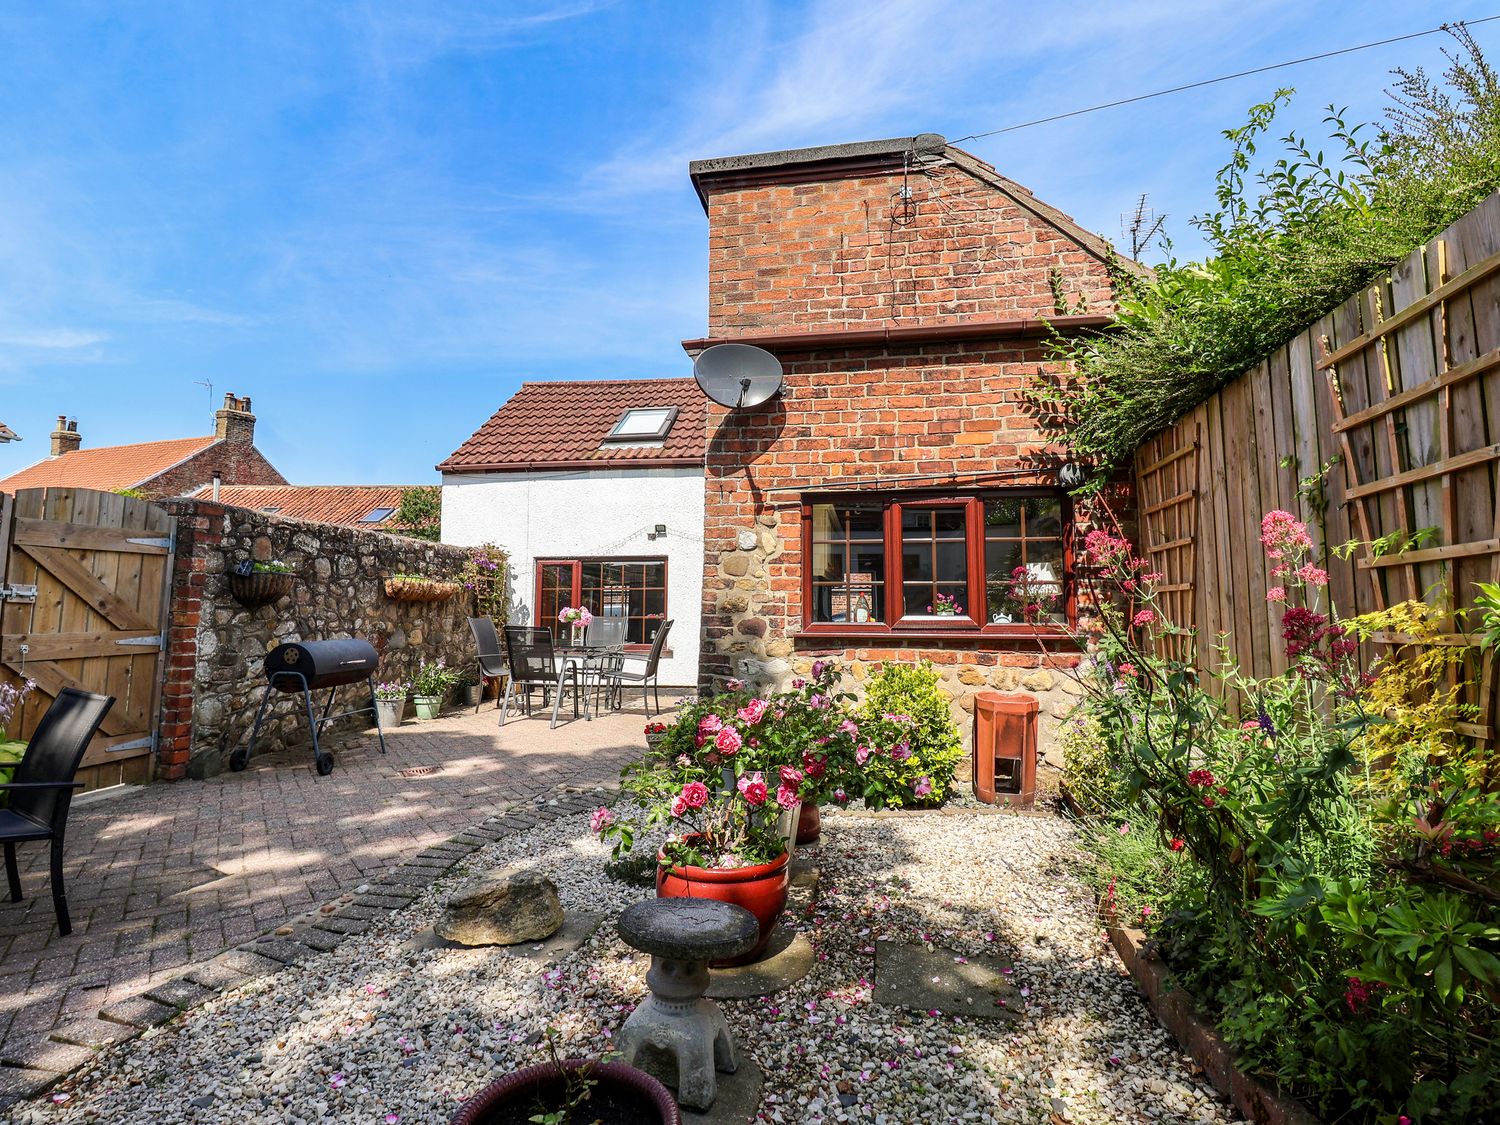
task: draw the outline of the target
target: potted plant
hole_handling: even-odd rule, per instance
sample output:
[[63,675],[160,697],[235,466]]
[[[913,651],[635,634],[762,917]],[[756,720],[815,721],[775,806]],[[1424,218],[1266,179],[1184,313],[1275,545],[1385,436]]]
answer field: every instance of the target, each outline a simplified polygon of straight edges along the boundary
[[593,615],[587,607],[565,607],[558,613],[558,621],[570,627],[571,637],[571,644],[575,647],[582,646],[584,635],[584,630],[592,623]]
[[927,606],[929,614],[936,616],[946,616],[950,617],[962,615],[963,611],[956,595],[949,595],[937,593],[934,604]]
[[290,565],[279,559],[261,560],[247,560],[240,561],[228,574],[227,578],[231,594],[239,603],[248,608],[255,608],[273,603],[291,592],[294,584],[295,572]]
[[399,573],[387,577],[384,581],[384,590],[388,598],[399,601],[413,601],[432,602],[445,600],[458,594],[464,587],[460,582]]
[[645,726],[644,731],[646,741],[649,750],[654,752],[658,750],[665,740],[669,729],[667,723],[654,719]]
[[681,1125],[682,1118],[674,1096],[660,1081],[623,1062],[594,1059],[562,1059],[557,1046],[557,1032],[549,1027],[545,1038],[547,1061],[503,1077],[463,1103],[452,1119],[452,1125]]
[[855,756],[854,738],[835,689],[836,668],[819,663],[814,680],[797,680],[791,690],[768,698],[753,698],[738,682],[718,697],[688,703],[665,733],[657,751],[626,771],[626,784],[646,813],[638,820],[618,819],[607,809],[595,814],[595,830],[616,840],[615,859],[631,849],[639,829],[665,823],[673,830],[658,856],[657,886],[660,897],[703,897],[732,902],[752,911],[761,927],[758,946],[734,963],[751,962],[763,952],[787,900],[790,855],[804,801],[815,801]]
[[374,690],[376,709],[382,729],[398,727],[403,720],[409,688],[407,683],[400,681],[378,683]]
[[437,718],[445,698],[456,678],[455,673],[448,669],[444,659],[440,657],[434,662],[422,661],[412,681],[413,699],[418,720],[425,720]]

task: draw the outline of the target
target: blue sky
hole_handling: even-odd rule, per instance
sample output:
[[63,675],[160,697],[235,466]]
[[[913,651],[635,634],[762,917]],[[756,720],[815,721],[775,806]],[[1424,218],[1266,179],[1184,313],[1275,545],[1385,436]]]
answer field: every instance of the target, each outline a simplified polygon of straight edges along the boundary
[[[524,379],[689,375],[679,341],[705,329],[706,222],[685,173],[690,158],[934,131],[951,138],[1223,73],[1500,11],[1500,0],[1311,5],[1302,0],[1078,0],[1066,6],[971,0],[888,0],[743,3],[529,0],[476,3],[56,3],[0,11],[0,418],[27,439],[0,447],[0,476],[42,457],[56,414],[76,415],[88,446],[210,432],[209,399],[199,381],[254,397],[260,447],[293,482],[419,482]],[[1283,83],[1299,90],[1287,125],[1316,131],[1324,104],[1348,105],[1355,119],[1377,116],[1392,65],[1440,67],[1443,37],[1431,37],[979,141],[964,146],[1111,239],[1140,191],[1166,214],[1180,253],[1196,248],[1186,218],[1206,208],[1226,151],[1220,132]],[[1500,58],[1500,23],[1476,29],[1480,42]]]

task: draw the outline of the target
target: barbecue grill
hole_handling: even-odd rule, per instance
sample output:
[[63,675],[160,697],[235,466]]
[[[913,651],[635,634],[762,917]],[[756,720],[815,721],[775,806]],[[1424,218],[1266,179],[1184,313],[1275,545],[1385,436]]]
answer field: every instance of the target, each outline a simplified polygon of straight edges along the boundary
[[[375,700],[373,679],[378,667],[378,654],[369,642],[355,637],[329,640],[285,643],[272,650],[263,661],[267,684],[247,746],[234,751],[230,759],[231,770],[242,771],[248,766],[266,710],[274,692],[302,694],[312,742],[315,768],[320,775],[329,775],[335,766],[332,755],[321,750],[318,739],[319,731],[328,723],[341,718],[366,713],[374,715],[381,753],[387,753]],[[369,704],[331,714],[338,688],[364,682],[369,695]],[[328,693],[321,716],[315,717],[312,692],[326,689]]]

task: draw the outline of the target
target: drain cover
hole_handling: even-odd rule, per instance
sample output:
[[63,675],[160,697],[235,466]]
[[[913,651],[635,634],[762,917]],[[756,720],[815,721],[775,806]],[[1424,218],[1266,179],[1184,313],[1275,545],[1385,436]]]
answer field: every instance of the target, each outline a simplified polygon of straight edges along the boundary
[[432,765],[427,766],[422,766],[406,768],[399,771],[400,776],[407,778],[413,778],[426,776],[434,774],[440,771],[440,766]]

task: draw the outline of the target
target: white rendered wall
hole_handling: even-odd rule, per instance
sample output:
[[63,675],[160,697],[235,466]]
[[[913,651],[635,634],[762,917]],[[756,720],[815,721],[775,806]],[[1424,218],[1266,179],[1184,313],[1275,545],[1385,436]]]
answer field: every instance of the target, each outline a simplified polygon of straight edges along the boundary
[[[511,622],[528,623],[534,619],[535,559],[662,557],[667,560],[667,614],[674,622],[659,675],[662,685],[688,686],[697,683],[701,620],[705,478],[700,468],[646,468],[575,471],[444,475],[442,491],[442,542],[465,547],[492,541],[511,553]],[[658,524],[666,524],[666,535],[653,541],[646,536]]]

